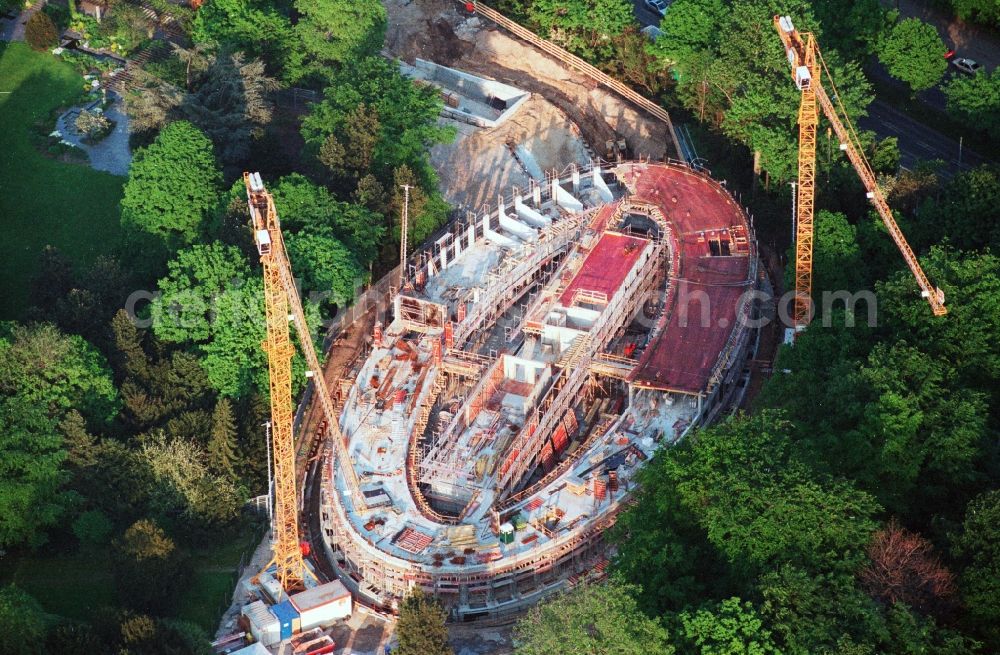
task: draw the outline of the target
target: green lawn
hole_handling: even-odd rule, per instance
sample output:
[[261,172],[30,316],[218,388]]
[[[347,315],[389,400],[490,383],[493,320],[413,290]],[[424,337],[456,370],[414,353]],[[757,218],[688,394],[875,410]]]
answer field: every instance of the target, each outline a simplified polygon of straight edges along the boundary
[[35,555],[9,558],[0,578],[5,585],[11,581],[36,598],[48,614],[72,619],[87,620],[93,616],[93,610],[99,607],[114,605],[117,601],[107,555],[88,557],[79,554],[53,553],[47,554],[43,552]]
[[191,585],[181,599],[177,618],[189,621],[198,625],[211,635],[216,631],[223,609],[231,604],[235,571],[241,556],[245,551],[248,559],[259,542],[259,536],[255,533],[251,534],[247,533],[239,536],[231,541],[221,543],[213,550],[194,554],[195,573]]
[[73,101],[82,89],[83,79],[68,65],[50,54],[34,52],[23,42],[0,43],[0,91],[9,93],[0,93],[0,218],[6,252],[0,262],[0,320],[16,318],[23,314],[28,298],[28,285],[43,247],[48,244],[56,246],[79,264],[87,264],[100,254],[109,252],[117,242],[120,231],[119,208],[124,178],[93,170],[85,165],[64,163],[41,156],[28,138],[34,122],[48,115],[52,109]]

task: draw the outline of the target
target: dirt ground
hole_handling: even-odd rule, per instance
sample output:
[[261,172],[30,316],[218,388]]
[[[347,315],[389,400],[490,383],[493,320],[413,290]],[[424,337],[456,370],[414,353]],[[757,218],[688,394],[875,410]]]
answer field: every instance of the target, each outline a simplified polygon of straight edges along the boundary
[[588,164],[593,156],[581,136],[579,128],[560,110],[540,96],[532,95],[508,120],[495,128],[485,129],[445,119],[441,122],[456,127],[457,135],[453,143],[435,146],[431,152],[431,162],[440,175],[443,193],[447,201],[460,209],[479,209],[485,203],[496,204],[498,194],[507,195],[514,186],[526,193],[530,177],[529,171],[512,155],[512,148],[529,153],[540,171],[563,170],[569,163]]
[[595,82],[478,17],[468,18],[455,0],[384,0],[389,13],[385,53],[411,63],[418,57],[505,83],[532,92],[532,97],[507,123],[492,129],[475,129],[468,126],[458,126],[459,136],[453,144],[436,147],[431,157],[442,178],[443,193],[450,202],[471,207],[495,201],[497,193],[508,193],[511,186],[527,187],[527,174],[509,152],[508,144],[521,145],[533,154],[542,170],[562,169],[571,162],[586,163],[592,154],[604,155],[606,141],[625,137],[630,156],[650,156],[657,160],[668,154],[669,138],[667,126],[639,111],[618,96],[599,87]]

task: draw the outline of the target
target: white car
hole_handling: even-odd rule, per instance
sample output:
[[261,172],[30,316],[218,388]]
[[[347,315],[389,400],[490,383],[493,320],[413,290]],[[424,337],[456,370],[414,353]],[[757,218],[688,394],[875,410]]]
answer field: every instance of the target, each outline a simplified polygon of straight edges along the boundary
[[643,0],[646,8],[662,17],[664,16],[667,10],[667,2],[664,0]]
[[956,58],[951,61],[951,64],[960,71],[972,75],[981,70],[982,70],[982,65],[972,59],[966,58]]

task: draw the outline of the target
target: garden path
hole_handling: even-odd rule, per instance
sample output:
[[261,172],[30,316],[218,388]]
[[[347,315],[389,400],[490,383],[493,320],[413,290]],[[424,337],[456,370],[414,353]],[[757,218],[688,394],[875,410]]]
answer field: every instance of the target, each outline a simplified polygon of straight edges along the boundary
[[129,146],[128,118],[120,109],[120,100],[117,100],[105,110],[105,115],[115,124],[112,132],[96,144],[89,145],[82,142],[82,136],[77,133],[74,122],[81,108],[75,106],[57,119],[56,128],[62,135],[63,139],[79,148],[89,155],[91,168],[122,176],[127,175],[131,161],[131,153]]

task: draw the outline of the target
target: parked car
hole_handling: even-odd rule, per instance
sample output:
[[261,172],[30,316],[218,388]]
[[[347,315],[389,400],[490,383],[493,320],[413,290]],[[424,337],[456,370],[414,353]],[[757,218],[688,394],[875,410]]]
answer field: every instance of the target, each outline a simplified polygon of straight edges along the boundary
[[644,0],[645,7],[661,17],[665,15],[668,6],[666,0]]
[[971,59],[962,57],[952,60],[951,63],[958,70],[967,74],[973,75],[977,72],[982,69],[982,65]]

